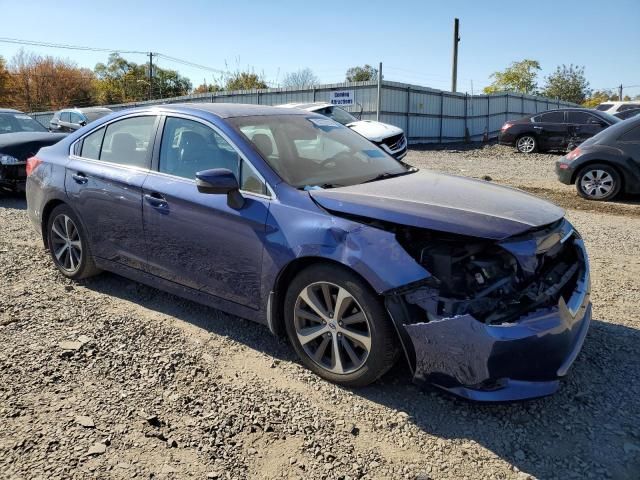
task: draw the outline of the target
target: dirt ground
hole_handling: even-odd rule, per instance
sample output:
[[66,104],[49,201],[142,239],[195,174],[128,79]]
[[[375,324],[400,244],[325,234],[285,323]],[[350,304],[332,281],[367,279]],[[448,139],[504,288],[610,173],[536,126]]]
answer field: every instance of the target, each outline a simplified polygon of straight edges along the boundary
[[640,322],[637,311],[640,300],[640,209],[636,198],[601,204],[579,200],[573,188],[555,182],[552,155],[521,156],[504,147],[475,148],[452,146],[445,150],[429,149],[411,150],[407,161],[420,167],[480,178],[530,191],[560,203],[588,245],[592,269],[594,320],[583,350],[559,392],[552,397],[513,404],[481,405],[462,401],[435,390],[416,388],[402,362],[373,386],[356,390],[343,389],[321,380],[302,367],[285,341],[272,337],[265,328],[107,273],[78,284],[59,276],[27,220],[25,198],[0,196],[0,478],[135,478],[474,479],[479,478],[506,479],[635,479],[640,478]]

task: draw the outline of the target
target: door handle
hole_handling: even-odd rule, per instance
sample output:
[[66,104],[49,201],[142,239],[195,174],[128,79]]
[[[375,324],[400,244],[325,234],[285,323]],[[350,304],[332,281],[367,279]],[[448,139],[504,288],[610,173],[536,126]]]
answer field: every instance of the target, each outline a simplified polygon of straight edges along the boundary
[[156,208],[168,208],[168,203],[164,197],[160,194],[156,192],[152,192],[154,193],[144,195],[144,198],[147,203]]
[[72,175],[73,180],[77,183],[80,184],[86,184],[88,181],[88,179],[84,173],[80,172],[77,173]]
[[544,128],[541,126],[535,126],[532,128],[541,130]]

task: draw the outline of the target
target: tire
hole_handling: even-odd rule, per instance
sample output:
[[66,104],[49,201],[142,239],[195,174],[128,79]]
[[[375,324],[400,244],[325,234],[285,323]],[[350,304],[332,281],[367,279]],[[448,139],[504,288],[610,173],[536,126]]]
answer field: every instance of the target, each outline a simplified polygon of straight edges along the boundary
[[[389,370],[395,362],[399,351],[396,333],[380,299],[363,280],[353,273],[341,267],[327,264],[319,264],[306,268],[293,279],[286,293],[284,305],[285,326],[290,341],[304,365],[322,378],[346,387],[360,387],[372,383]],[[314,336],[313,340],[304,342],[303,335]],[[335,313],[336,302],[342,305]],[[327,307],[327,299],[332,304]]]
[[87,237],[77,216],[69,206],[63,204],[55,207],[48,217],[46,229],[47,244],[55,266],[66,277],[77,281],[97,274],[101,271],[96,267],[89,248]]
[[518,152],[527,154],[532,153],[537,151],[538,147],[537,140],[535,136],[526,134],[517,138],[516,143],[516,148]]
[[575,184],[578,194],[582,197],[589,200],[611,200],[617,196],[620,192],[622,187],[622,181],[620,176],[616,169],[606,164],[593,164],[587,166],[580,170],[575,180]]

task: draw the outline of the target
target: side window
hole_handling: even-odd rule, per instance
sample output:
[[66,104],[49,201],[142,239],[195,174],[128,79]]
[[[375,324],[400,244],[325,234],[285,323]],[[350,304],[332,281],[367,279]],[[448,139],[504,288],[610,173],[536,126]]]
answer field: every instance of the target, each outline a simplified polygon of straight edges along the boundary
[[619,141],[626,142],[640,142],[640,126],[636,126],[636,127],[624,133],[624,134],[619,137]]
[[225,168],[231,170],[238,178],[239,170],[239,157],[237,153],[229,143],[212,129],[204,124],[192,120],[174,117],[168,117],[165,123],[160,150],[159,171],[165,173],[189,179],[195,179],[195,174],[200,171],[217,168]]
[[118,121],[107,125],[101,150],[100,159],[106,161],[123,165],[141,167],[148,167],[148,153],[153,143],[153,139],[155,132],[155,128],[156,116],[139,116]]
[[243,160],[241,163],[241,175],[240,188],[241,190],[258,194],[267,195],[267,191],[266,186],[257,174],[251,165],[247,162]]
[[70,122],[74,124],[80,124],[81,121],[83,121],[83,117],[79,114],[75,112],[70,112]]
[[628,110],[638,108],[640,108],[640,104],[624,104],[619,107],[618,112],[622,112]]
[[579,124],[583,125],[589,123],[589,119],[593,116],[585,112],[569,111],[568,114],[568,123],[575,124]]
[[70,122],[70,112],[61,112],[60,115],[60,121],[66,122]]
[[536,120],[537,122],[552,123],[564,123],[564,111],[554,111],[552,112],[545,113],[539,116]]
[[603,123],[603,119],[602,121],[600,118],[593,115],[588,115],[587,124],[595,125],[599,125]]
[[86,158],[98,160],[100,157],[100,150],[104,136],[106,128],[104,127],[88,135],[83,139],[81,151],[80,156]]

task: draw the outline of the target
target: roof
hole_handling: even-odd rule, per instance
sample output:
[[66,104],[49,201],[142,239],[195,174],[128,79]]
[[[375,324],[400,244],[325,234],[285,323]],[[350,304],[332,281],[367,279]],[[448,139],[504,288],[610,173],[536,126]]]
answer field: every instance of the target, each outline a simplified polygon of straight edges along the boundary
[[309,102],[305,103],[289,103],[277,106],[280,108],[296,108],[310,111],[321,108],[332,106],[332,104],[325,102]]
[[0,108],[0,113],[22,113],[21,111],[13,109],[5,108]]
[[73,111],[85,113],[88,112],[112,112],[112,110],[106,107],[86,107],[78,108],[74,107],[72,108],[67,108],[59,110],[58,112],[64,112],[68,111],[73,112]]
[[306,113],[295,109],[286,111],[280,108],[271,106],[243,104],[225,103],[180,103],[176,104],[154,105],[150,106],[165,110],[178,110],[189,111],[198,110],[210,113],[222,118],[268,115],[281,115],[285,114],[294,115],[302,115]]

